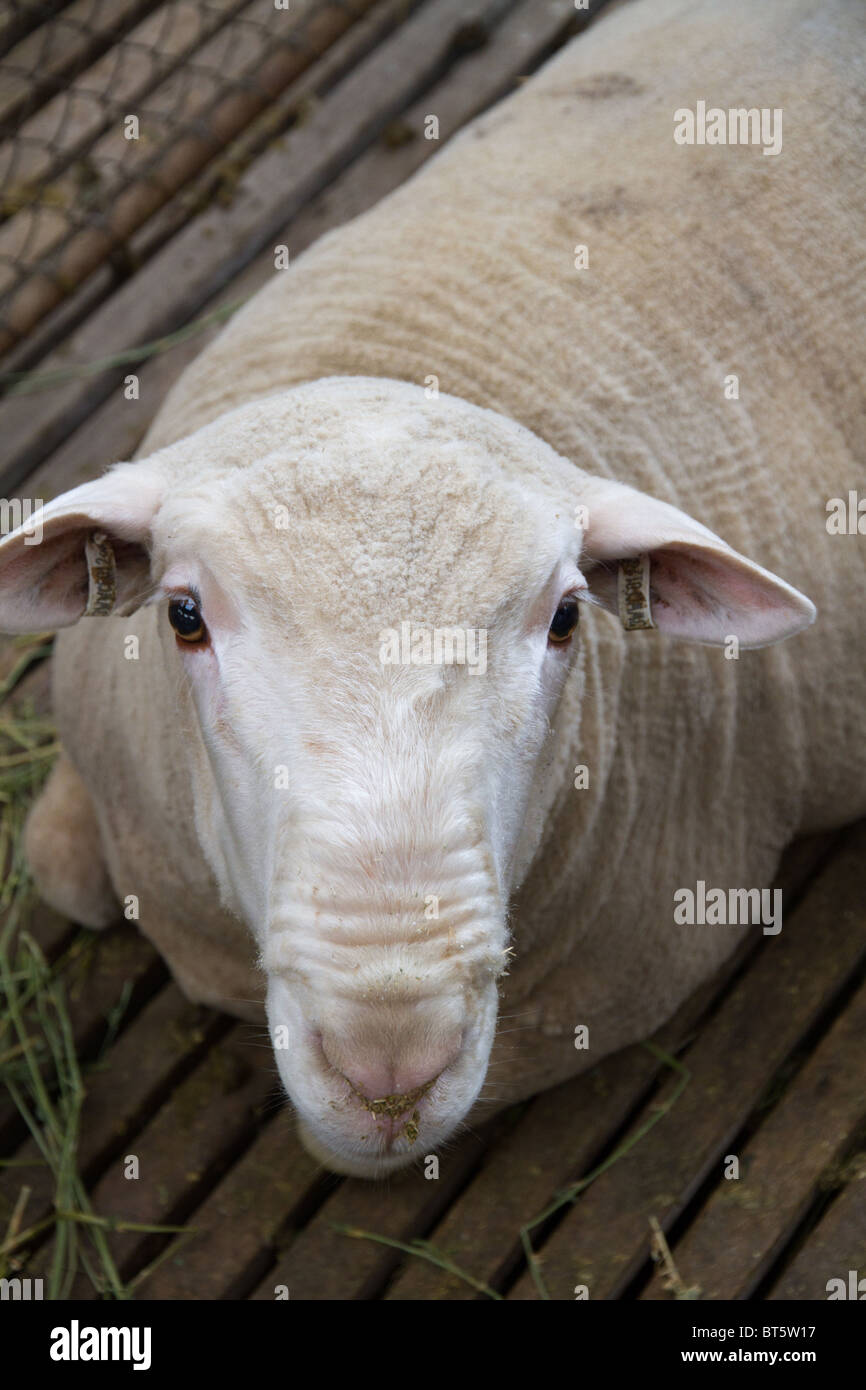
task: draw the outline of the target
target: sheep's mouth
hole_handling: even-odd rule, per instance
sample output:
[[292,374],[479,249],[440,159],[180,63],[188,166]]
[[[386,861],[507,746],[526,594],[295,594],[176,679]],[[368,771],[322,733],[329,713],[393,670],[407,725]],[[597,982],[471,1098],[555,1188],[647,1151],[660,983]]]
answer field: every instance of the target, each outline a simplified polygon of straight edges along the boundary
[[411,1109],[416,1107],[440,1077],[436,1076],[407,1093],[392,1094],[376,1099],[370,1098],[357,1089],[348,1079],[344,1077],[353,1094],[365,1109],[375,1116],[394,1120],[398,1119]]

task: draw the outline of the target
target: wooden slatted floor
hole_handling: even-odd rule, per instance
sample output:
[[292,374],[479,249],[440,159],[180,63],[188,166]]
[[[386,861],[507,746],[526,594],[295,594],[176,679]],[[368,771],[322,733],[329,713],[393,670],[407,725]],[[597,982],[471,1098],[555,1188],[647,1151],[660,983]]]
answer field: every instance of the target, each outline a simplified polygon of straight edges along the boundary
[[[472,1129],[442,1155],[437,1179],[418,1171],[379,1185],[325,1175],[301,1148],[279,1095],[266,1032],[188,1004],[133,925],[92,935],[38,906],[30,929],[63,982],[86,1087],[77,1158],[96,1215],[130,1225],[187,1227],[181,1236],[104,1228],[114,1262],[138,1299],[273,1299],[281,1286],[295,1299],[540,1298],[542,1289],[526,1262],[520,1230],[543,1214],[563,1190],[597,1172],[594,1182],[532,1229],[544,1293],[566,1300],[583,1284],[594,1299],[825,1299],[827,1280],[866,1270],[866,916],[862,886],[866,825],[793,846],[782,867],[786,924],[780,937],[751,943],[656,1039],[657,1051],[635,1046],[575,1080]],[[5,178],[0,229],[0,372],[54,373],[40,394],[8,394],[0,409],[3,495],[49,498],[133,452],[170,383],[218,328],[220,316],[273,274],[273,244],[286,242],[293,254],[400,183],[437,149],[421,135],[425,114],[438,114],[443,140],[532,71],[588,18],[566,0],[347,0],[291,6],[294,39],[261,48],[262,27],[274,24],[274,5],[234,0],[195,6],[154,0],[19,3],[0,26],[0,180]],[[0,1236],[27,1186],[26,1227],[50,1217],[57,1192],[10,1094],[0,1102]],[[94,370],[91,365],[204,319],[204,327],[159,354]],[[149,118],[150,142],[125,166],[116,123],[131,105]],[[43,661],[8,696],[5,713],[27,698],[48,709],[48,666]],[[57,1235],[50,1222],[27,1244],[23,1274],[49,1271]],[[92,187],[118,194],[113,223],[102,207],[95,223],[80,215],[82,165]],[[666,1233],[673,1266],[654,1263],[652,1220]],[[384,1242],[416,1242],[461,1274]],[[121,380],[133,368],[141,378],[139,399],[126,400]],[[8,642],[0,651],[0,680],[21,656]],[[94,1286],[81,1274],[71,1292],[92,1299]],[[126,1179],[124,1158],[138,1157],[140,1179]],[[739,1179],[724,1177],[729,1155],[739,1158]]]

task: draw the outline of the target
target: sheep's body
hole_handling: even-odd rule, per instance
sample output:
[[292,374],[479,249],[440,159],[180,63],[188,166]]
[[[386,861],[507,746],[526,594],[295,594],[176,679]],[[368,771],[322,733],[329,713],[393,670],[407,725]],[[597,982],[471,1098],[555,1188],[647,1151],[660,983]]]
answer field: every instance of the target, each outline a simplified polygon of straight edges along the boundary
[[[663,0],[626,6],[591,28],[515,95],[458,136],[423,173],[358,221],[325,237],[245,307],[176,385],[143,449],[163,447],[246,401],[329,375],[381,376],[420,383],[435,375],[442,390],[514,418],[588,472],[626,482],[684,508],[740,551],[802,588],[818,605],[818,624],[786,645],[727,660],[722,652],[624,632],[605,614],[585,615],[579,661],[557,711],[550,763],[537,796],[545,831],[511,914],[515,955],[501,1005],[519,1024],[494,1046],[491,1079],[497,1100],[523,1097],[651,1031],[734,949],[741,927],[673,927],[673,892],[683,886],[766,887],[784,845],[798,833],[842,823],[866,811],[866,757],[861,732],[866,642],[861,614],[866,552],[862,537],[827,533],[825,503],[863,486],[863,241],[864,11],[846,0],[740,0],[727,6]],[[62,738],[97,808],[105,859],[116,894],[141,891],[143,921],[189,992],[244,1014],[261,992],[252,940],[221,908],[197,847],[191,792],[172,719],[174,691],[162,665],[138,663],[133,680],[110,624],[85,622],[60,638],[55,695]],[[783,108],[783,151],[776,157],[743,147],[682,147],[674,142],[674,110],[709,105]],[[570,1045],[576,1024],[589,1025],[589,1051]],[[144,609],[126,627],[147,633],[155,612]],[[724,379],[738,375],[740,400],[725,399]],[[575,765],[589,768],[589,788],[574,789]],[[588,246],[589,268],[574,268],[575,245]]]

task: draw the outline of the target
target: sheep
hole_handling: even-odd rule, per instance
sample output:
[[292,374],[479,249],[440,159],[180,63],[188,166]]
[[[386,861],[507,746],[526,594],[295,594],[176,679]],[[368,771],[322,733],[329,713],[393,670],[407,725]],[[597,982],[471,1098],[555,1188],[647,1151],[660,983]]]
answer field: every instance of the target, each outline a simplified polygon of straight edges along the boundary
[[[27,824],[26,851],[42,897],[75,920],[100,929],[126,911],[158,947],[188,997],[255,1019],[265,1011],[280,1074],[309,1151],[336,1172],[381,1177],[438,1148],[470,1116],[550,1087],[657,1028],[753,932],[784,921],[711,916],[714,899],[763,903],[783,847],[798,834],[838,826],[865,812],[863,542],[825,524],[831,500],[857,491],[864,366],[862,320],[864,177],[858,153],[865,16],[846,1],[633,0],[571,43],[534,78],[451,141],[422,173],[356,221],[324,237],[246,305],[173,387],[140,453],[57,499],[0,543],[0,625],[9,632],[58,628],[53,693],[63,752]],[[698,102],[783,112],[770,144],[687,143],[683,114]]]

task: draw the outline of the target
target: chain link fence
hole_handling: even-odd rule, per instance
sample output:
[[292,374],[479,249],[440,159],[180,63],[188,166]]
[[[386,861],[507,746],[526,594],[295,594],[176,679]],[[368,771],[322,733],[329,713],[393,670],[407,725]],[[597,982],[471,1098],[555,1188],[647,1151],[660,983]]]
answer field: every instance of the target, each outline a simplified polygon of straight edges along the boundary
[[[153,228],[157,213],[186,196],[181,218],[195,210],[190,187],[198,199],[229,193],[244,164],[230,155],[242,136],[247,159],[284,131],[300,113],[277,101],[299,76],[375,4],[377,0],[103,0],[13,0],[0,19],[0,353],[7,353],[104,265],[120,278],[130,273],[142,256],[140,232]],[[221,162],[218,179],[201,182],[216,160]]]

